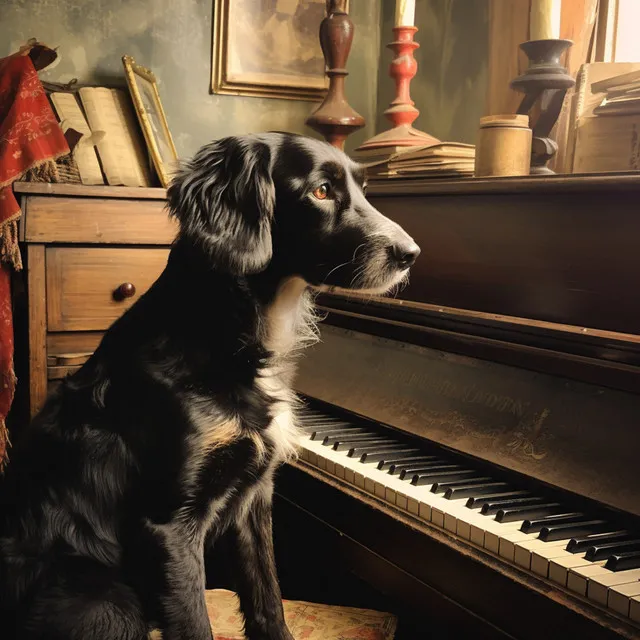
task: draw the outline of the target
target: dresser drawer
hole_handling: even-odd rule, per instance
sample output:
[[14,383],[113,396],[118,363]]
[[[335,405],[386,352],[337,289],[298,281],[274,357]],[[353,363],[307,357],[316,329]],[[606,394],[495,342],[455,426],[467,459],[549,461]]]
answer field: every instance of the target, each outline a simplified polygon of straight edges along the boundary
[[48,331],[104,331],[151,286],[165,267],[169,249],[125,248],[86,248],[52,247],[46,249],[47,315]]

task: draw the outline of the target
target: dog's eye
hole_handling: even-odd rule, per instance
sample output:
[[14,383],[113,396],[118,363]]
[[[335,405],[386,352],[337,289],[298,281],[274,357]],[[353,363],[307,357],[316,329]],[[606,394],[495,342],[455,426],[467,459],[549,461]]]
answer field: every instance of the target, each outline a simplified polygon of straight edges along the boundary
[[366,195],[368,186],[365,182],[362,187],[363,194]]
[[324,183],[318,187],[312,192],[314,197],[320,200],[324,200],[328,198],[330,193],[330,186],[328,183]]

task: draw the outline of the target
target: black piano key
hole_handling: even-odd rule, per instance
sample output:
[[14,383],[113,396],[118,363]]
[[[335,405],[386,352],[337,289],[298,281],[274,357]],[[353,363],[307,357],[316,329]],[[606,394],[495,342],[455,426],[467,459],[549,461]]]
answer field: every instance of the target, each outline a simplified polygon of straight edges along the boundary
[[640,551],[640,539],[605,543],[595,544],[588,548],[586,552],[585,559],[591,561],[596,561],[605,559],[614,554],[636,551]]
[[445,493],[445,499],[452,500],[466,498],[487,493],[493,491],[507,490],[508,486],[506,483],[493,481],[477,486],[470,484],[468,486],[450,487]]
[[467,476],[471,475],[476,472],[473,470],[468,470],[462,469],[455,471],[428,472],[421,474],[415,474],[411,480],[411,484],[415,486],[423,486],[432,484],[436,482],[448,479],[453,480],[458,479],[462,479]]
[[565,550],[572,553],[579,553],[584,552],[594,545],[605,543],[629,540],[632,539],[632,534],[624,530],[617,531],[592,534],[580,537],[575,537],[570,540]]
[[543,502],[543,498],[534,496],[528,496],[530,497],[510,498],[505,498],[487,502],[482,507],[480,512],[484,515],[495,515],[502,508],[521,506],[529,506],[538,504]]
[[364,452],[369,452],[374,453],[380,451],[388,451],[400,443],[386,440],[382,442],[358,443],[352,443],[352,446],[349,450],[347,456],[353,458],[360,458]]
[[492,478],[477,476],[479,477],[467,478],[461,480],[435,483],[431,488],[431,492],[436,493],[445,493],[450,488],[456,488],[460,486],[482,486],[487,483],[492,482]]
[[418,454],[414,455],[406,455],[408,456],[401,455],[393,456],[379,462],[377,467],[379,470],[388,471],[392,465],[419,462],[427,462],[435,460],[436,456],[426,456]]
[[336,441],[344,440],[353,437],[380,437],[380,434],[363,429],[352,429],[348,430],[319,432],[317,438],[312,437],[312,439],[323,440],[323,444],[329,446],[333,445]]
[[400,475],[401,480],[412,478],[414,475],[423,473],[447,471],[451,471],[458,470],[462,468],[460,465],[448,464],[435,464],[433,465],[425,465],[406,468],[401,470]]
[[604,568],[614,571],[620,571],[640,568],[640,551],[634,551],[630,552],[622,553],[612,555],[607,561]]
[[317,433],[317,434],[333,432],[338,431],[344,431],[345,433],[349,433],[360,430],[361,431],[366,430],[360,427],[355,427],[346,423],[342,424],[334,425],[311,425],[308,430],[309,430],[313,433]]
[[320,439],[323,437],[329,437],[335,435],[354,435],[366,433],[374,433],[373,431],[358,427],[333,427],[326,429],[318,428],[312,432],[312,439]]
[[400,448],[395,448],[376,453],[366,452],[361,456],[360,462],[365,463],[382,462],[386,459],[404,453],[408,455],[412,455],[419,452],[419,450],[409,448],[405,445],[401,445]]
[[[537,533],[545,526],[549,524],[575,522],[582,520],[585,518],[584,514],[579,512],[565,512],[563,513],[555,514],[539,518],[527,519],[523,522],[520,530],[525,533]],[[569,538],[574,536],[565,536]]]
[[539,538],[546,542],[570,538],[576,536],[585,535],[591,532],[597,532],[602,531],[607,527],[612,526],[604,520],[585,520],[583,519],[576,522],[571,522],[548,524],[543,526],[540,531]]
[[414,467],[417,465],[430,465],[428,464],[438,465],[447,464],[444,460],[434,456],[424,456],[416,460],[403,461],[399,463],[394,463],[389,466],[388,473],[392,475],[399,475],[403,469]]
[[521,521],[527,519],[538,518],[558,513],[562,508],[561,503],[545,503],[539,504],[509,507],[503,507],[496,512],[495,520],[499,522],[508,523],[508,522]]
[[486,494],[478,496],[473,496],[468,499],[466,505],[469,508],[481,508],[486,502],[502,498],[512,498],[523,497],[531,495],[530,492],[523,490],[518,491],[496,492],[490,492]]
[[378,437],[366,437],[353,440],[354,439],[342,439],[333,443],[332,449],[336,451],[348,451],[355,446],[361,444],[380,444],[388,442],[386,438]]

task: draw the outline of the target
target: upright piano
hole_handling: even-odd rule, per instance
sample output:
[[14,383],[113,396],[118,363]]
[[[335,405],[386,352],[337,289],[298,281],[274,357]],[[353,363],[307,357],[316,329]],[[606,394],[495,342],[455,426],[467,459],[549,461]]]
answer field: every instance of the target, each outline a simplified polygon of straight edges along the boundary
[[640,638],[640,177],[632,175],[562,176],[437,183],[396,182],[370,186],[370,202],[412,234],[423,250],[406,288],[387,299],[332,293],[319,294],[318,305],[327,317],[321,324],[321,340],[302,357],[296,387],[304,402],[300,460],[281,469],[276,486],[274,532],[284,595],[385,608],[400,615],[400,638]]

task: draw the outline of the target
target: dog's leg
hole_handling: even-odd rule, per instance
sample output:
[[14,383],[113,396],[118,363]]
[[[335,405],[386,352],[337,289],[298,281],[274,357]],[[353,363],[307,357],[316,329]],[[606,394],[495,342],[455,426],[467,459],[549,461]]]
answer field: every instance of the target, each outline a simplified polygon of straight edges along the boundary
[[181,526],[173,523],[163,525],[148,524],[148,528],[164,551],[165,561],[163,569],[166,590],[159,599],[158,606],[161,612],[162,622],[162,640],[212,640],[213,636],[206,607],[205,594],[205,572],[202,540],[195,539]]
[[278,582],[275,564],[272,535],[272,522],[271,518],[273,485],[271,480],[265,481],[251,503],[245,506],[236,522],[233,537],[237,559],[237,588],[245,621],[245,631],[249,640],[294,640],[285,623],[281,594]]

